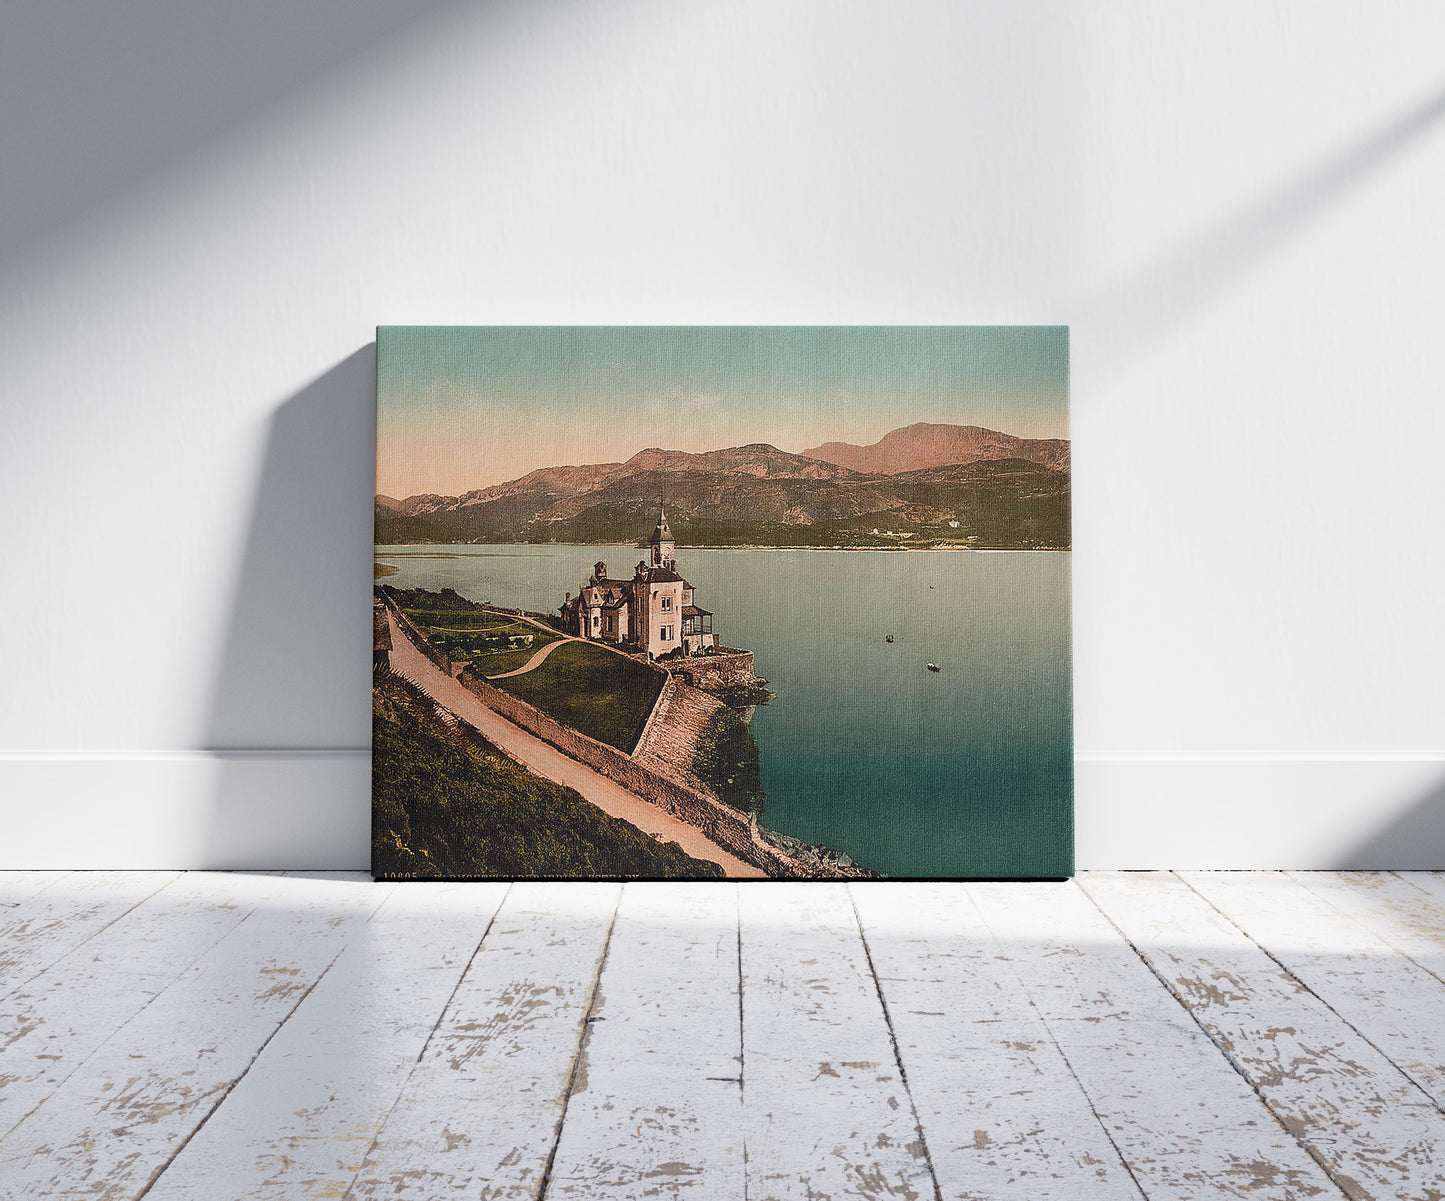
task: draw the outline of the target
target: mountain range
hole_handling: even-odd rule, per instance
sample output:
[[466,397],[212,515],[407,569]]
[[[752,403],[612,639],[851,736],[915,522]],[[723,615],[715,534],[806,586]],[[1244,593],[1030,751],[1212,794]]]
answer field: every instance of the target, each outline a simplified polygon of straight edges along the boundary
[[1065,471],[1070,467],[1070,443],[1062,439],[1026,439],[976,426],[918,423],[891,432],[869,447],[834,441],[802,452],[803,456],[839,465],[861,473],[897,474],[933,467],[965,464],[984,459],[1019,458]]
[[401,499],[376,496],[377,544],[499,542],[634,543],[651,533],[660,499],[665,501],[672,530],[681,545],[859,546],[960,544],[1010,548],[1065,548],[1069,546],[1069,442],[1026,439],[980,427],[920,423],[891,432],[871,447],[832,442],[795,455],[764,442],[700,453],[648,448],[619,463],[543,467],[518,478],[453,497],[425,493]]

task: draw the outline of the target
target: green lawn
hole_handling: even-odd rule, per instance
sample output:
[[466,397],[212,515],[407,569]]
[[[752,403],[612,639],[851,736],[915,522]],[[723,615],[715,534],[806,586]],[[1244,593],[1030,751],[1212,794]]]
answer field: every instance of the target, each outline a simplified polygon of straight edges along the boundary
[[553,718],[593,738],[630,754],[639,737],[666,678],[660,671],[587,642],[571,642],[552,652],[542,665],[530,673],[497,681],[493,684],[536,706]]
[[474,655],[468,660],[473,673],[483,678],[511,671],[522,667],[527,663],[540,647],[556,639],[546,638],[530,647],[514,650],[503,650],[487,651]]
[[430,642],[454,661],[471,661],[478,664],[479,675],[495,674],[522,666],[538,649],[558,639],[558,635],[511,616],[474,610],[441,609],[406,606],[404,611],[416,625],[424,630]]

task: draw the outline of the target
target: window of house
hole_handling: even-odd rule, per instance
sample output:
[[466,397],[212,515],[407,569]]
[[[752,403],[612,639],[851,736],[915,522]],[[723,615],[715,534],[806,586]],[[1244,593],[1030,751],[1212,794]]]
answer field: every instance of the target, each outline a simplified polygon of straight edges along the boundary
[[672,640],[672,627],[664,624],[660,629],[660,637],[662,641]]
[[664,610],[670,610],[672,607],[672,596],[663,596],[661,599],[661,608]]

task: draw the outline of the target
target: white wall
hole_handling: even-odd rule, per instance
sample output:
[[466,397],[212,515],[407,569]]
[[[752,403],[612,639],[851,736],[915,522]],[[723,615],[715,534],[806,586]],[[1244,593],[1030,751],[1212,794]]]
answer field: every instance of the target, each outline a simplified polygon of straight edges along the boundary
[[1445,866],[1441,491],[1445,212],[1445,11],[1436,4],[1000,0],[458,3],[135,0],[108,6],[10,5],[0,49],[0,479],[6,626],[0,720],[0,866],[361,866],[365,860],[372,329],[377,323],[1067,323],[1073,325],[1080,866]]

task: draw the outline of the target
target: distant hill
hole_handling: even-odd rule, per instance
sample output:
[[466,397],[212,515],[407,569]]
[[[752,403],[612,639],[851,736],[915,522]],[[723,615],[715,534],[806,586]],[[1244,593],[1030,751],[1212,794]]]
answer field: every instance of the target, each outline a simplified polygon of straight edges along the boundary
[[[637,542],[652,532],[659,498],[664,498],[673,532],[682,545],[886,546],[955,543],[1008,548],[1066,548],[1070,541],[1068,443],[1037,442],[979,430],[990,437],[965,440],[977,452],[966,462],[930,462],[907,468],[901,455],[891,457],[897,469],[863,471],[810,454],[798,456],[763,442],[702,453],[647,448],[622,463],[544,467],[511,481],[451,497],[427,494],[400,499],[376,497],[376,543]],[[1061,469],[1030,455],[1001,453],[1016,446],[1063,463]],[[908,430],[977,430],[973,427],[924,426]]]
[[764,442],[698,454],[650,448],[637,453],[622,466],[638,471],[659,471],[666,472],[695,471],[776,479],[834,479],[855,474],[843,466],[811,461],[807,456],[791,454]]
[[933,467],[966,464],[986,459],[1021,459],[1068,471],[1070,464],[1070,443],[1061,439],[1025,439],[977,426],[918,423],[889,432],[876,443],[868,446],[831,442],[802,452],[805,457],[839,465],[864,474],[895,474]]

